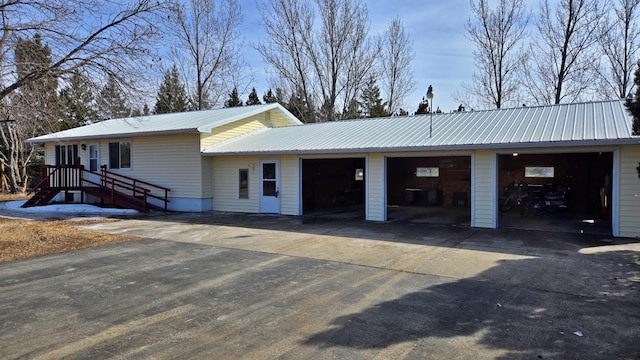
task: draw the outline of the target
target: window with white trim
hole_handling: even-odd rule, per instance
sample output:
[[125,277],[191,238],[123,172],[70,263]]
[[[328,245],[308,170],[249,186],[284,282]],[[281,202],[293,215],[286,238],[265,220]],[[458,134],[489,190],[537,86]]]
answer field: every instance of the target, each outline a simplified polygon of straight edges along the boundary
[[131,141],[122,141],[120,142],[109,142],[109,169],[126,169],[131,168]]
[[249,170],[247,169],[239,169],[239,198],[242,199],[248,199],[249,197]]

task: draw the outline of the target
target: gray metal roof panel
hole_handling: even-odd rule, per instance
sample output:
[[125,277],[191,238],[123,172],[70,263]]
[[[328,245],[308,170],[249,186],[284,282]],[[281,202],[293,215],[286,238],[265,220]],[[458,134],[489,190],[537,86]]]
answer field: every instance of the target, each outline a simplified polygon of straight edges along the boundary
[[211,132],[212,128],[264,112],[273,110],[290,119],[293,125],[302,123],[279,104],[269,104],[267,105],[260,105],[226,108],[210,110],[153,115],[118,119],[113,119],[29,139],[28,142],[42,142],[62,140],[70,140],[130,136],[145,136],[149,135]]
[[631,135],[631,117],[620,100],[544,106],[444,114],[433,115],[433,136],[429,136],[430,115],[426,115],[352,120],[276,128],[209,146],[203,153],[212,155],[226,154],[286,153],[364,151],[404,149],[446,149],[512,145],[521,144],[546,146],[555,145],[585,144],[599,141],[609,143],[634,143],[640,139]]

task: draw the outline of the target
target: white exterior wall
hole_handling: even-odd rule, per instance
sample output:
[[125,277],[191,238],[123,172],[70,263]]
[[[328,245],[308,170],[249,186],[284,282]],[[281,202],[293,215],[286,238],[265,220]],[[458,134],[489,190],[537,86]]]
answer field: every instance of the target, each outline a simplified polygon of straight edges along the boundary
[[[83,150],[81,146],[95,143],[99,144],[100,152],[99,165],[109,165],[109,142],[131,141],[131,169],[108,169],[109,171],[171,189],[168,194],[170,201],[168,205],[169,210],[186,211],[203,211],[210,210],[211,201],[203,198],[203,173],[202,161],[199,149],[199,134],[186,134],[182,135],[127,138],[116,138],[59,143],[45,143],[45,164],[55,164],[55,145],[61,145],[78,144],[78,155],[83,166],[88,169],[88,150]],[[152,193],[158,196],[164,197],[164,192],[152,188]],[[157,205],[164,206],[161,202],[151,199],[150,201]]]
[[[162,136],[114,139],[108,139],[101,141],[101,164],[108,164],[109,155],[108,150],[108,143],[115,141],[131,141],[131,169],[108,169],[110,171],[171,189],[168,195],[171,201],[168,206],[170,210],[187,211],[201,211],[208,210],[209,201],[203,201],[202,172],[198,133],[185,135]],[[161,196],[165,194],[155,194]]]
[[280,157],[280,187],[281,209],[281,214],[286,215],[302,215],[301,204],[301,186],[300,165],[301,161],[299,157],[295,155],[289,155]]
[[640,146],[629,145],[621,147],[620,152],[619,207],[618,205],[619,223],[619,231],[618,236],[629,237],[640,237],[640,179],[636,169],[639,165],[640,161]]
[[496,168],[497,164],[495,151],[490,150],[480,150],[475,152],[472,158],[472,195],[471,202],[472,206],[471,213],[471,227],[493,228],[497,227],[496,209],[497,189],[496,180],[497,172]]
[[212,179],[214,178],[213,158],[209,157],[201,157],[201,163],[202,175],[201,179],[202,183],[202,189],[203,211],[207,211],[212,210],[212,204],[214,192],[214,188]]
[[386,186],[385,182],[386,176],[386,160],[382,153],[369,153],[366,159],[365,179],[366,183],[365,205],[366,213],[366,219],[373,221],[386,221]]
[[[258,157],[238,156],[239,157],[213,157],[213,172],[214,176],[211,180],[213,183],[213,200],[212,209],[216,211],[234,212],[259,213],[259,204],[260,162]],[[249,199],[239,199],[239,169],[249,169]]]

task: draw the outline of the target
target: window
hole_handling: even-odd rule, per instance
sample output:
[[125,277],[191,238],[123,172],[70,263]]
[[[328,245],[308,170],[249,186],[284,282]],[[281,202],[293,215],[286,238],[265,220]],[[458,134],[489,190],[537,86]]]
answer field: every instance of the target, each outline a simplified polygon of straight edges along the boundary
[[88,146],[89,152],[89,170],[93,172],[97,172],[98,170],[99,154],[99,146],[96,144],[91,144]]
[[249,175],[248,169],[240,169],[239,172],[239,198],[242,199],[248,199],[249,197],[249,190],[248,173]]
[[131,143],[127,141],[128,142],[113,142],[109,143],[109,167],[112,169],[131,168]]
[[277,183],[276,174],[276,163],[262,163],[262,196],[268,196],[277,197],[278,195]]
[[528,166],[526,167],[525,168],[525,177],[532,177],[549,178],[553,178],[554,176],[554,167],[550,166],[552,167],[546,166],[548,167],[540,166]]
[[419,167],[417,168],[416,169],[416,177],[439,177],[439,167]]
[[62,165],[68,165],[79,164],[78,149],[78,145],[77,144],[73,145],[55,145],[55,166]]

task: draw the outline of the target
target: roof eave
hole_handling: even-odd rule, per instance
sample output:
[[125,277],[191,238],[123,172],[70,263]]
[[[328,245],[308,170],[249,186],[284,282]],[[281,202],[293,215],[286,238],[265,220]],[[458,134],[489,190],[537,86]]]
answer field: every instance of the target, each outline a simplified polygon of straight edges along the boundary
[[188,128],[190,129],[166,130],[159,131],[137,132],[118,133],[82,136],[59,137],[55,137],[41,139],[41,137],[30,138],[25,141],[28,143],[46,143],[50,142],[73,141],[90,140],[107,139],[131,137],[141,137],[163,135],[172,135],[195,134],[201,133],[197,128]]
[[323,154],[375,153],[414,152],[443,151],[462,151],[475,150],[525,148],[569,147],[601,146],[636,145],[640,144],[640,137],[635,138],[592,140],[558,141],[538,142],[516,143],[482,144],[446,145],[422,146],[382,147],[322,149],[257,151],[219,152],[212,151],[208,152],[202,152],[202,156],[239,156],[262,155],[288,155],[297,154],[301,155],[308,154],[312,155]]

